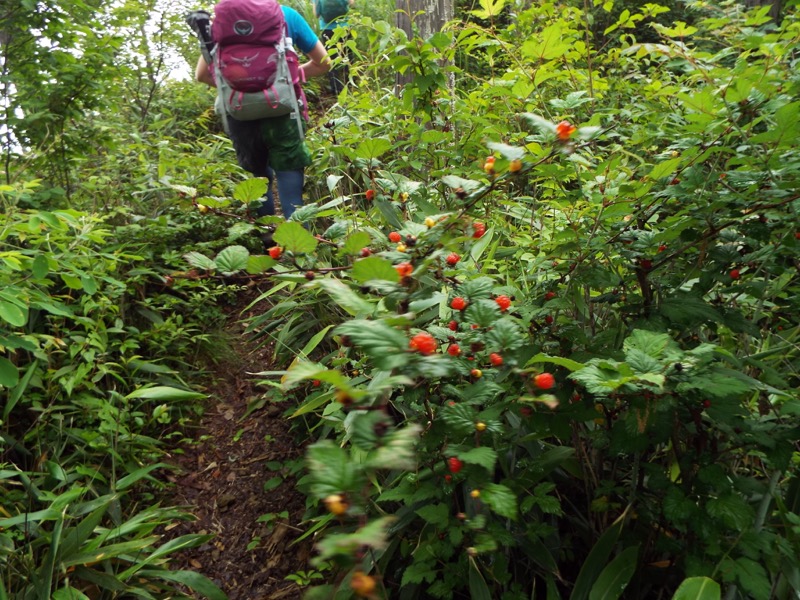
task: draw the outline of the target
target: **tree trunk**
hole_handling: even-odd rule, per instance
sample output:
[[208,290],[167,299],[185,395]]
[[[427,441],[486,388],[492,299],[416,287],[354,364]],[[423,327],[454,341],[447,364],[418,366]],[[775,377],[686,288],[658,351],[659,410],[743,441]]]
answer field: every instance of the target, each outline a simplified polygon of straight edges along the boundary
[[745,6],[749,9],[767,5],[772,5],[769,13],[771,18],[777,23],[779,22],[782,6],[782,0],[745,0]]
[[[396,0],[396,26],[406,32],[409,39],[414,38],[414,28],[418,33],[418,37],[425,40],[440,30],[444,24],[454,17],[453,0]],[[396,89],[399,93],[403,86],[413,79],[413,73],[396,74]]]

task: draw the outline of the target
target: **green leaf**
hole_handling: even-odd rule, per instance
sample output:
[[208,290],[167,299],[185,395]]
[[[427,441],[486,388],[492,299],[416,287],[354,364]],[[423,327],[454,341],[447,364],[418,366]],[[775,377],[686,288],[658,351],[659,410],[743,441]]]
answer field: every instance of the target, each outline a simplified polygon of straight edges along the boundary
[[589,600],[617,600],[622,594],[636,570],[638,561],[639,545],[627,548],[608,564],[599,576],[590,593]]
[[517,159],[522,159],[526,153],[526,149],[497,142],[489,142],[488,147],[492,150],[501,154],[506,160],[511,161]]
[[529,359],[525,365],[526,368],[534,364],[543,363],[541,362],[554,364],[565,368],[570,371],[576,371],[583,368],[584,364],[578,362],[567,358],[549,356],[549,355],[540,353]]
[[472,14],[483,20],[488,20],[500,15],[505,5],[506,0],[480,0],[481,9],[469,11]]
[[51,600],[90,600],[89,597],[78,590],[70,586],[65,586],[67,587],[60,588],[52,593]]
[[481,491],[481,499],[492,511],[501,516],[511,519],[517,519],[517,499],[516,495],[511,489],[506,486],[499,484],[489,483]]
[[330,440],[323,440],[310,446],[306,455],[306,459],[311,481],[311,493],[321,500],[331,494],[350,492],[357,493],[364,480],[364,476],[358,465],[353,462],[348,452]]
[[233,194],[233,198],[246,204],[261,198],[266,194],[268,183],[266,179],[252,178],[236,184]]
[[126,396],[126,399],[135,399],[139,398],[152,400],[161,402],[195,400],[206,398],[205,394],[180,389],[168,386],[152,386],[135,390]]
[[46,257],[42,255],[37,255],[32,262],[31,269],[33,274],[36,279],[43,279],[48,276],[49,270],[49,265],[48,261]]
[[338,306],[351,315],[357,317],[369,315],[373,312],[373,305],[368,302],[355,293],[354,291],[339,279],[331,278],[318,279],[318,285],[324,289]]
[[742,531],[752,526],[755,516],[755,512],[752,506],[739,496],[734,494],[730,494],[710,499],[706,505],[706,510],[709,515],[722,521],[726,526],[738,531]]
[[475,464],[481,466],[491,472],[493,472],[497,459],[497,454],[495,450],[487,447],[476,447],[464,453],[459,454],[459,459],[468,464]]
[[277,264],[277,261],[266,255],[249,255],[246,270],[248,274],[258,274],[266,272]]
[[[19,381],[19,372],[17,367],[5,357],[0,357],[0,386],[10,389],[16,386]],[[7,418],[8,415],[5,414],[6,410],[4,410],[4,418]]]
[[681,161],[680,157],[674,158],[661,162],[654,167],[647,176],[648,177],[653,180],[657,180],[671,175],[674,173]]
[[370,520],[368,524],[351,534],[329,534],[317,543],[318,556],[314,559],[313,564],[317,565],[321,561],[325,561],[334,556],[352,555],[364,547],[382,551],[387,545],[387,531],[396,518],[388,516]]
[[341,250],[342,253],[347,254],[358,254],[362,249],[370,246],[372,240],[370,234],[364,231],[357,231],[348,236]]
[[389,370],[403,366],[408,363],[409,359],[408,345],[409,341],[405,334],[381,321],[369,321],[360,319],[347,322],[337,328],[337,333],[348,336],[354,344],[360,347],[368,354],[378,368]]
[[629,337],[624,340],[623,347],[626,352],[632,350],[637,350],[653,358],[658,358],[664,355],[664,351],[669,347],[675,345],[671,337],[667,334],[659,333],[643,330],[634,330]]
[[415,513],[428,523],[444,528],[448,525],[450,516],[450,508],[447,504],[439,503],[424,506],[417,510]]
[[311,253],[317,248],[318,240],[298,222],[289,221],[278,226],[273,235],[273,240],[287,251],[297,254]]
[[622,530],[627,512],[623,513],[602,535],[595,544],[586,559],[579,572],[571,595],[569,600],[588,600],[590,592],[603,569],[616,544]]
[[492,600],[492,595],[485,580],[478,567],[477,563],[473,557],[469,557],[469,575],[468,579],[469,583],[470,596],[471,600]]
[[564,35],[560,26],[556,25],[552,25],[547,27],[536,36],[530,38],[522,44],[521,51],[522,55],[527,58],[543,61],[555,59],[565,54],[570,48],[569,38]]
[[211,259],[198,252],[192,251],[184,255],[184,258],[190,266],[207,271],[214,272],[217,267],[216,263]]
[[154,570],[146,569],[139,572],[140,576],[146,578],[157,578],[181,584],[185,586],[209,600],[228,600],[228,596],[207,577],[197,572],[184,570],[178,571],[163,569]]
[[410,424],[404,427],[393,430],[380,439],[380,447],[369,457],[368,464],[371,468],[382,469],[395,469],[414,470],[417,465],[416,447],[422,427],[417,424]]
[[395,283],[399,282],[399,274],[390,261],[384,258],[376,256],[373,256],[358,260],[353,265],[351,273],[353,279],[361,283],[373,280],[383,280]]
[[28,317],[28,313],[27,308],[20,307],[18,304],[0,300],[0,318],[15,327],[23,327],[27,323]]
[[672,600],[721,600],[721,589],[718,583],[707,577],[692,577],[684,580],[673,595]]
[[465,179],[454,175],[447,175],[442,177],[442,181],[451,188],[454,189],[462,188],[465,192],[470,193],[484,186],[483,182]]
[[358,145],[356,149],[356,157],[363,159],[370,159],[377,158],[392,148],[392,144],[389,139],[378,137],[368,137]]
[[467,323],[478,325],[483,328],[487,328],[492,326],[501,318],[502,313],[498,305],[492,300],[481,298],[470,302],[467,308],[464,312],[464,317]]
[[231,275],[248,268],[250,254],[246,247],[238,245],[225,247],[216,257],[215,263],[223,275]]

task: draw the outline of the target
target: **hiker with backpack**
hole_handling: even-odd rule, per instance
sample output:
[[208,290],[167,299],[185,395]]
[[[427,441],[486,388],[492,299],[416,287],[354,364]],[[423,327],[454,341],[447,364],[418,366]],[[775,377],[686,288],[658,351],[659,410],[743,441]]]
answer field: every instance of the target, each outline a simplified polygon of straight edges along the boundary
[[[346,16],[355,0],[314,0],[313,5],[314,15],[318,18],[322,41],[330,49],[331,42],[337,30],[342,30],[349,25]],[[339,58],[345,60],[330,71],[329,76],[331,91],[334,95],[338,95],[343,89],[349,79],[349,69],[348,65],[352,57],[346,46],[348,35],[340,38],[341,46],[344,50],[344,55]]]
[[[214,8],[214,18],[204,11],[191,12],[186,19],[201,41],[201,54],[196,67],[196,80],[218,89],[215,108],[222,118],[224,127],[233,144],[239,165],[254,176],[268,178],[268,191],[258,211],[259,216],[276,214],[271,184],[275,178],[283,215],[287,220],[301,204],[305,167],[311,164],[311,156],[304,139],[305,124],[308,117],[307,104],[301,85],[307,78],[326,74],[330,68],[330,61],[325,47],[302,16],[292,8],[280,5],[276,0],[221,0]],[[301,65],[294,46],[310,59]]]

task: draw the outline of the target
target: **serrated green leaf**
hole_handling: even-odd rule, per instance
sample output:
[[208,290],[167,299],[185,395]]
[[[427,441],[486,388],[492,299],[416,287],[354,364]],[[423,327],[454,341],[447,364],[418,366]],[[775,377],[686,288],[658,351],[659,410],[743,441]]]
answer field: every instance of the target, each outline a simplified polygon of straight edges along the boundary
[[225,248],[217,255],[214,262],[223,275],[231,275],[247,269],[250,255],[249,251],[245,247],[238,245],[233,245]]
[[314,560],[315,565],[332,557],[351,555],[365,547],[377,550],[383,550],[387,545],[388,536],[387,531],[396,519],[390,516],[370,520],[368,524],[351,534],[328,534],[316,544],[319,554]]
[[492,511],[501,516],[511,519],[517,519],[517,500],[516,496],[512,490],[506,486],[499,484],[489,483],[481,491],[481,499]]
[[409,360],[410,355],[408,351],[409,341],[405,334],[381,321],[369,321],[361,319],[344,323],[337,328],[337,333],[348,336],[355,345],[363,349],[378,368],[390,370],[406,365]]
[[357,254],[364,248],[369,247],[372,241],[371,236],[366,231],[357,231],[349,235],[341,250],[342,254]]
[[576,371],[582,369],[585,365],[573,360],[560,357],[555,357],[540,353],[528,360],[525,366],[526,368],[532,365],[540,363],[551,363],[565,368],[570,371]]
[[452,175],[447,175],[442,177],[442,181],[451,188],[454,189],[462,188],[465,192],[470,193],[480,188],[484,185],[482,182],[473,180],[466,179]]
[[234,189],[233,196],[235,199],[246,204],[261,198],[267,193],[267,180],[259,178],[251,178],[237,184]]
[[494,301],[486,299],[478,299],[469,303],[464,313],[464,317],[467,322],[485,328],[492,326],[501,318],[502,313],[499,307]]
[[653,180],[657,180],[671,175],[675,172],[682,159],[679,157],[666,160],[654,166],[652,170],[646,176]]
[[388,139],[380,137],[366,137],[357,147],[355,152],[357,157],[363,159],[372,159],[377,158],[389,151],[392,147],[392,143]]
[[623,344],[623,348],[626,352],[632,350],[638,350],[647,355],[654,358],[659,358],[663,356],[668,348],[675,346],[674,342],[668,334],[660,333],[636,329],[625,340]]
[[417,465],[416,447],[422,427],[417,424],[410,424],[404,427],[393,430],[381,439],[381,445],[368,460],[369,466],[380,469],[404,469],[410,471],[415,469]]
[[248,274],[258,274],[266,272],[277,264],[277,261],[266,255],[249,255],[248,258],[246,270]]
[[445,527],[448,525],[450,514],[450,509],[447,504],[440,503],[423,506],[415,512],[415,513],[428,523],[441,527]]
[[726,495],[715,498],[711,498],[706,505],[706,510],[709,515],[722,521],[726,526],[738,531],[744,530],[751,526],[755,518],[755,512],[752,506],[739,496],[731,493]]
[[570,48],[570,44],[565,37],[561,27],[557,25],[553,25],[545,28],[536,36],[530,38],[521,45],[521,54],[527,58],[540,61],[553,60],[565,54]]
[[498,352],[515,350],[520,347],[525,343],[525,338],[522,334],[516,322],[509,318],[502,318],[495,322],[491,330],[486,333],[486,341],[489,347]]
[[487,447],[477,447],[458,455],[459,459],[468,464],[475,464],[481,466],[491,472],[493,473],[497,459],[497,454],[495,450]]
[[317,247],[319,242],[315,237],[298,222],[288,221],[278,226],[273,235],[273,240],[286,251],[296,254],[304,254],[313,252]]
[[211,259],[198,252],[192,251],[184,255],[184,258],[190,266],[210,272],[216,271],[216,263]]
[[374,280],[388,281],[396,284],[400,279],[399,274],[390,261],[384,258],[376,256],[371,256],[356,261],[353,265],[351,272],[353,279],[360,283],[363,283]]
[[509,161],[520,159],[524,157],[526,153],[524,148],[513,146],[507,144],[496,142],[490,142],[486,145],[493,151],[502,155],[502,157]]

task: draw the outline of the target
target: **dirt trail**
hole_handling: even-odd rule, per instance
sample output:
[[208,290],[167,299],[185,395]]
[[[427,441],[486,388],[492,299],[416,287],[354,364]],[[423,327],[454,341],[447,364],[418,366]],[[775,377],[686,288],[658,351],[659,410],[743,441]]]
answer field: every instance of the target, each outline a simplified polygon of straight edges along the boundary
[[269,369],[269,349],[258,349],[244,336],[237,310],[231,310],[230,328],[237,360],[221,365],[208,388],[208,405],[195,436],[199,443],[185,448],[183,454],[175,454],[172,461],[182,469],[168,479],[174,483],[164,504],[187,506],[198,520],[180,524],[170,532],[170,537],[190,533],[212,533],[216,537],[206,545],[189,551],[177,558],[173,567],[197,571],[209,577],[226,592],[231,600],[291,599],[303,597],[303,590],[285,576],[309,569],[308,561],[313,545],[307,540],[293,544],[302,533],[299,528],[304,512],[305,497],[296,490],[291,468],[303,459],[303,450],[282,414],[288,405],[269,404],[245,417],[249,403],[260,396],[262,391],[255,387],[252,373]]

